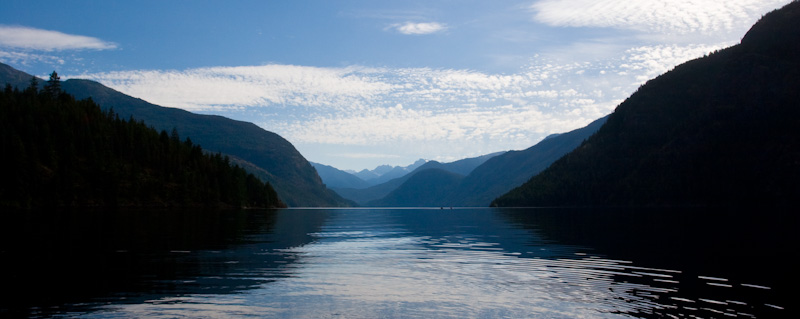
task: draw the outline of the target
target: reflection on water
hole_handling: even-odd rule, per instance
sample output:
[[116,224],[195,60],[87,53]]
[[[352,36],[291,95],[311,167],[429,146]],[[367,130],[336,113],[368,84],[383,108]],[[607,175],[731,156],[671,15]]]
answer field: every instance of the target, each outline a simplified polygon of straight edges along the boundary
[[12,300],[4,300],[2,313],[35,317],[117,318],[232,317],[365,318],[498,318],[716,318],[722,317],[763,318],[786,317],[792,311],[786,291],[797,264],[778,252],[797,243],[790,233],[796,222],[786,214],[760,214],[758,219],[736,218],[732,212],[631,210],[626,211],[486,209],[335,209],[246,212],[141,212],[76,214],[49,223],[46,215],[11,219],[17,226],[3,228],[19,236],[13,241],[6,235],[3,248],[4,274],[20,274],[12,289],[23,293]]

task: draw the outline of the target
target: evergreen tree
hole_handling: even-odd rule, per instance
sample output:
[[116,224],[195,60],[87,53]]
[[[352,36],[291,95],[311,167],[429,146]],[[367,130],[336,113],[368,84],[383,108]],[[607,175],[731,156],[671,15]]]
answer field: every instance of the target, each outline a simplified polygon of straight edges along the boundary
[[[215,206],[238,207],[285,207],[269,184],[262,182],[238,166],[232,166],[227,156],[207,154],[190,140],[180,141],[177,130],[173,130],[172,137],[164,131],[159,133],[141,121],[120,119],[113,111],[104,112],[90,99],[76,101],[71,95],[59,93],[58,99],[26,89],[23,93],[6,86],[5,90],[0,90],[0,152],[7,160],[0,170],[0,207],[85,206]],[[54,72],[52,79],[57,82],[58,76]],[[50,92],[61,92],[52,86]]]
[[37,77],[33,76],[30,81],[30,84],[27,90],[28,90],[34,93],[34,94],[38,93],[38,88],[39,82]]
[[50,77],[45,88],[45,92],[52,97],[56,97],[61,93],[61,89],[60,76],[58,76],[57,72],[54,70],[50,75]]

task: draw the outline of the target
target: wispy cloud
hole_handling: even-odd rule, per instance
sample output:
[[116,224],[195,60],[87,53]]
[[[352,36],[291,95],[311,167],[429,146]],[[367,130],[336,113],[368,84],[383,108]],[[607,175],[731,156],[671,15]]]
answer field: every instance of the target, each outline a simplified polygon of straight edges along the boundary
[[329,68],[283,65],[202,68],[185,70],[113,72],[72,76],[97,80],[120,91],[161,105],[220,114],[254,122],[285,137],[297,145],[331,145],[370,146],[403,144],[416,149],[420,143],[438,146],[440,156],[448,156],[443,145],[471,145],[489,151],[526,148],[550,133],[572,130],[609,113],[640,84],[682,62],[717,48],[702,46],[642,46],[625,51],[620,57],[580,62],[558,60],[559,54],[537,56],[533,63],[514,74],[490,74],[473,70],[414,68],[372,68],[357,66]]
[[389,27],[403,34],[410,35],[422,35],[435,33],[447,30],[447,25],[435,22],[422,22],[420,23],[408,22],[405,23],[397,24],[393,24]]
[[685,34],[697,32],[710,33],[749,27],[753,22],[751,18],[759,16],[752,14],[764,12],[790,2],[790,0],[652,0],[623,1],[609,0],[542,0],[532,4],[535,20],[553,26],[580,27],[604,27],[635,30],[652,33]]
[[13,51],[5,51],[0,49],[0,61],[3,61],[4,63],[15,64],[28,65],[34,63],[39,63],[56,64],[60,65],[65,63],[65,60],[63,58],[50,55],[46,55],[36,54],[28,52]]
[[50,51],[65,50],[78,50],[82,49],[101,50],[114,49],[118,47],[115,43],[107,42],[93,37],[68,34],[57,31],[39,29],[21,26],[12,26],[0,25],[0,47],[7,47],[21,49]]
[[144,98],[153,103],[197,111],[235,107],[279,106],[298,106],[326,108],[355,107],[361,105],[359,101],[370,100],[375,96],[391,90],[392,84],[382,82],[380,78],[381,70],[361,67],[335,68],[322,68],[288,65],[265,65],[263,66],[220,67],[193,69],[184,71],[159,71],[153,70],[114,72],[76,76],[88,78],[107,84],[121,91],[131,95]]

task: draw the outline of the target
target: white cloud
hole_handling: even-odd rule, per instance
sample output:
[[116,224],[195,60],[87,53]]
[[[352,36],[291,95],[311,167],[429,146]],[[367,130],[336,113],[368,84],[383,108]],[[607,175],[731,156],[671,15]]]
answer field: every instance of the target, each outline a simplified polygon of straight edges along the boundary
[[0,46],[22,49],[50,51],[59,50],[75,50],[86,49],[99,50],[114,49],[118,46],[113,43],[104,41],[93,37],[67,34],[61,32],[20,26],[10,26],[0,25]]
[[435,22],[427,22],[419,23],[407,22],[402,24],[394,24],[390,26],[392,28],[403,34],[410,35],[419,35],[430,34],[443,31],[447,29],[447,26],[443,24]]
[[206,68],[163,71],[133,71],[79,75],[74,77],[94,79],[123,92],[161,105],[218,114],[253,122],[286,138],[313,160],[315,155],[331,158],[331,150],[359,148],[366,150],[334,153],[352,153],[351,159],[375,158],[364,154],[385,154],[387,159],[406,160],[408,156],[429,158],[431,153],[444,158],[464,156],[465,152],[488,152],[527,148],[551,133],[565,132],[582,126],[609,113],[642,83],[682,62],[714,50],[714,46],[659,45],[638,47],[623,51],[620,56],[585,61],[561,60],[558,54],[544,54],[535,58],[534,63],[514,74],[491,74],[470,70],[418,68],[371,68],[356,66],[333,68],[281,65]]
[[637,73],[636,80],[642,82],[655,77],[668,71],[674,66],[686,61],[699,57],[721,48],[728,47],[724,44],[718,44],[716,45],[689,45],[685,46],[671,45],[643,46],[634,48],[627,50],[623,63],[619,65],[620,71]]
[[35,54],[27,52],[11,51],[6,51],[0,50],[0,61],[9,64],[17,64],[26,65],[34,63],[62,64],[64,64],[65,60],[59,57],[48,55]]
[[759,14],[781,6],[791,1],[789,0],[645,0],[630,1],[608,0],[541,0],[531,6],[534,12],[534,19],[539,22],[554,26],[571,27],[604,27],[636,30],[650,33],[687,34],[696,32],[707,33],[736,30],[750,27]]
[[128,94],[143,98],[153,103],[197,111],[234,107],[246,107],[276,105],[304,106],[309,107],[336,108],[340,105],[351,107],[360,105],[359,101],[372,99],[375,95],[384,93],[392,89],[392,85],[383,82],[375,76],[380,74],[380,70],[360,67],[338,68],[321,68],[287,65],[266,65],[264,66],[220,67],[194,69],[183,71],[131,71],[102,73],[76,76],[96,80]]
[[575,128],[586,123],[593,118],[561,112],[546,114],[534,106],[527,106],[506,108],[501,106],[481,108],[451,109],[439,111],[423,110],[371,109],[366,114],[332,117],[321,117],[300,123],[290,123],[284,126],[275,122],[276,127],[299,142],[310,143],[352,145],[382,145],[401,142],[453,142],[458,145],[468,141],[481,142],[493,140],[503,144],[528,145],[540,135],[554,131],[560,132],[568,128]]

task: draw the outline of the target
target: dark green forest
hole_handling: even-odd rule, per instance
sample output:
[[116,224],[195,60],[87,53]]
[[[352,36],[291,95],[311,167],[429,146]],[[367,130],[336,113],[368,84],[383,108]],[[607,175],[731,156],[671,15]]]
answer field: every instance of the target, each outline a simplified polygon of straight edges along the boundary
[[111,109],[104,111],[91,99],[78,100],[62,91],[58,75],[54,72],[41,91],[36,78],[24,91],[7,84],[0,94],[0,147],[3,159],[0,193],[0,206],[24,208],[51,207],[163,207],[168,206],[191,207],[243,207],[262,208],[285,207],[270,184],[263,182],[237,165],[232,165],[229,158],[218,153],[210,154],[187,138],[182,141],[177,130],[159,132],[134,118],[123,119]]
[[[355,204],[344,199],[325,187],[314,169],[289,141],[277,134],[266,130],[252,123],[235,120],[218,115],[196,114],[180,109],[156,105],[135,97],[129,96],[93,81],[81,79],[69,79],[60,83],[61,89],[79,99],[90,98],[104,110],[112,108],[121,118],[126,119],[132,116],[138,120],[142,120],[159,131],[164,130],[171,132],[175,127],[183,137],[191,137],[193,142],[201,145],[206,152],[219,152],[230,156],[231,162],[240,166],[264,181],[268,181],[278,194],[280,199],[289,206],[298,207],[347,207]],[[21,89],[29,86],[32,75],[13,68],[0,62],[0,91],[4,82]],[[39,83],[39,88],[44,89],[44,83]]]
[[795,205],[800,197],[800,2],[795,1],[780,9],[766,15],[746,34],[740,44],[686,63],[648,82],[619,106],[599,130],[574,151],[563,157],[522,186],[495,200],[493,206],[616,206],[641,205],[659,206],[690,205]]

